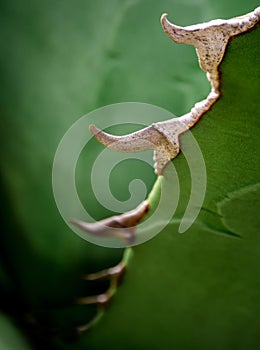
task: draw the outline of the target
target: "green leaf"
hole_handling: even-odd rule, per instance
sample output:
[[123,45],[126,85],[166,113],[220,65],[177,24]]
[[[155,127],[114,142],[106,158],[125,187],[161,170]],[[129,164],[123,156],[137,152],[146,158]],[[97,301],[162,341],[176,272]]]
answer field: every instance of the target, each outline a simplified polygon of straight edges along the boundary
[[[1,171],[2,224],[4,229],[1,233],[1,292],[4,296],[0,307],[16,310],[18,318],[24,318],[24,311],[46,311],[48,320],[56,319],[56,311],[72,305],[74,299],[89,289],[80,282],[81,275],[115,264],[121,257],[123,251],[99,248],[76,237],[62,220],[54,202],[51,186],[51,167],[56,148],[61,138],[70,125],[82,115],[98,107],[115,102],[137,101],[160,105],[179,115],[185,113],[197,101],[206,95],[208,86],[203,73],[199,71],[193,48],[171,44],[160,28],[159,17],[164,11],[173,12],[178,24],[186,25],[218,17],[229,17],[251,11],[257,4],[256,0],[248,3],[241,0],[231,5],[223,0],[213,3],[209,1],[183,1],[175,4],[171,1],[100,0],[58,1],[24,1],[12,0],[0,4],[1,46],[0,67],[2,80],[0,97],[1,109],[0,145]],[[154,294],[158,295],[165,310],[169,304],[161,293],[171,287],[176,265],[183,261],[182,256],[187,257],[179,276],[194,264],[193,259],[189,259],[189,250],[179,240],[192,240],[188,245],[193,245],[199,240],[197,231],[204,232],[202,227],[183,236],[167,235],[168,231],[144,246],[136,249],[136,258],[114,305],[96,330],[81,339],[77,346],[85,348],[87,343],[96,348],[109,344],[116,346],[131,344],[142,347],[151,337],[151,344],[158,345],[165,334],[169,334],[171,328],[167,324],[166,331],[152,329],[160,302],[153,299]],[[208,150],[206,156],[210,161],[211,188],[226,186],[227,180],[226,161],[220,156],[223,151],[232,163],[236,163],[234,174],[240,174],[244,169],[248,169],[247,176],[228,187],[233,201],[241,187],[254,185],[254,173],[251,168],[257,156],[251,151],[257,147],[250,138],[244,151],[233,156],[224,146],[214,149],[208,148],[209,141],[217,128],[204,120],[211,132],[193,131],[203,148]],[[203,220],[207,225],[213,220],[215,231],[224,225],[233,231],[235,224],[230,214],[230,208],[223,196],[218,199],[220,213],[225,217],[224,224],[213,214],[205,211]],[[244,278],[252,265],[252,277],[257,266],[254,261],[254,243],[248,248],[248,259],[252,259],[252,264],[245,267]],[[94,201],[89,203],[97,217],[107,216],[108,212]],[[232,100],[242,101],[242,97],[237,93],[238,79],[234,73]],[[243,101],[247,101],[247,109],[255,110],[250,102],[250,85]],[[220,121],[217,136],[222,138],[226,119]],[[238,137],[226,135],[227,139],[232,138],[231,150],[238,145]],[[248,134],[256,127],[247,121],[243,126]],[[211,235],[210,239],[229,242],[229,238]],[[146,332],[137,344],[136,335],[145,327]],[[183,163],[181,155],[175,166],[182,172]],[[170,265],[165,265],[164,256],[175,257]],[[129,314],[120,314],[118,300]],[[150,282],[152,287],[150,296],[144,293]],[[90,317],[91,311],[82,310],[81,316]],[[80,183],[79,190],[83,192],[91,190]],[[198,245],[203,245],[208,252],[207,241],[201,240]],[[220,176],[218,171],[219,161],[225,176]],[[159,278],[167,271],[162,283],[157,279],[159,269]],[[147,176],[143,170],[144,178],[151,182],[152,175]],[[169,237],[162,243],[155,243],[164,236]],[[237,211],[241,214],[242,204],[236,204]],[[85,167],[80,171],[87,173],[89,168]],[[235,54],[242,60],[245,55]],[[245,200],[251,201],[250,193]],[[212,206],[208,197],[207,206]],[[177,316],[172,325],[177,325]],[[125,333],[120,329],[125,324]],[[249,67],[243,63],[241,69]],[[146,285],[141,282],[150,279]],[[135,298],[140,291],[140,299]],[[117,345],[113,339],[118,339]]]
[[7,316],[1,313],[0,314],[0,326],[1,330],[0,345],[1,350],[28,350],[33,349],[29,345],[24,337],[21,333],[17,328]]
[[[86,338],[86,342],[91,348],[100,349],[108,344],[115,349],[167,349],[171,348],[186,349],[240,349],[255,348],[259,342],[259,299],[260,295],[259,258],[259,200],[260,188],[258,176],[259,160],[259,120],[257,111],[259,110],[259,54],[258,44],[260,30],[256,27],[253,31],[234,37],[229,45],[223,62],[220,67],[222,81],[221,85],[222,97],[195,127],[192,131],[202,150],[207,168],[207,188],[205,201],[198,219],[188,231],[182,235],[178,234],[179,223],[175,220],[158,236],[145,244],[134,248],[134,258],[130,264],[127,276],[110,311],[106,313],[102,321]],[[185,160],[181,154],[173,161],[178,172],[182,189],[189,188],[190,179],[186,177]],[[183,217],[185,206],[185,190],[184,200],[178,208],[177,217]],[[181,140],[185,145],[185,134]]]

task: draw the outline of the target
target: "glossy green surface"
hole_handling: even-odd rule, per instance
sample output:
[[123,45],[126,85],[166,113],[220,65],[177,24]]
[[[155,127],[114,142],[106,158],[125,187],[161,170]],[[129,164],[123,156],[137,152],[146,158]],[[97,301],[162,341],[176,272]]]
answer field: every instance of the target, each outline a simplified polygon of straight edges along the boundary
[[[91,308],[69,311],[75,298],[89,292],[89,287],[82,284],[80,275],[114,265],[121,257],[122,251],[97,247],[78,238],[63,222],[55,205],[51,185],[51,171],[53,158],[60,139],[73,122],[87,112],[107,104],[126,101],[146,102],[163,107],[178,115],[186,113],[194,103],[207,95],[209,87],[203,72],[199,70],[193,47],[172,44],[160,27],[159,18],[166,10],[172,23],[187,25],[220,17],[225,18],[250,12],[258,5],[256,1],[245,2],[179,1],[95,0],[81,1],[11,1],[0,3],[1,43],[0,69],[1,73],[1,117],[0,134],[2,221],[0,259],[1,308],[20,320],[33,310],[43,322],[52,327],[58,323],[65,327],[91,317],[95,310]],[[257,181],[258,148],[257,139],[259,124],[255,111],[258,98],[255,93],[259,87],[255,67],[259,67],[258,55],[252,42],[258,40],[252,32],[251,40],[244,36],[233,42],[223,66],[223,97],[193,131],[202,149],[207,164],[208,188],[205,206],[196,225],[184,235],[177,235],[174,223],[152,241],[135,249],[135,254],[130,270],[113,303],[100,324],[68,347],[98,349],[106,347],[117,349],[128,348],[169,348],[173,343],[179,348],[191,348],[193,343],[200,348],[208,348],[211,341],[212,348],[245,347],[256,340],[257,318],[257,294],[259,290],[257,248],[257,232],[245,234],[246,221],[244,203],[250,203],[250,224],[257,206],[251,202],[257,187],[252,187]],[[90,173],[83,154],[78,171],[78,188],[82,195],[90,190],[81,180],[83,175]],[[187,202],[189,186],[183,179],[182,200],[176,214],[180,216]],[[84,201],[99,218],[110,214],[97,203]],[[174,161],[178,172],[186,174],[187,167],[181,155]],[[218,235],[224,228],[241,235],[242,239],[238,240],[226,235]],[[141,168],[141,174],[150,187],[155,176]],[[236,223],[231,211],[235,200],[236,216],[242,223]],[[66,341],[53,346],[63,349]],[[231,193],[231,203],[223,201]],[[128,185],[126,181],[126,192],[117,195],[127,195]],[[239,202],[240,189],[244,200]],[[250,190],[244,197],[244,187]],[[46,342],[53,340],[45,337]]]
[[[210,349],[246,349],[256,347],[260,340],[258,331],[260,326],[259,315],[260,280],[259,273],[260,240],[259,199],[260,191],[258,175],[259,163],[259,101],[257,97],[259,89],[259,57],[258,52],[259,28],[232,40],[220,69],[222,74],[222,97],[193,130],[203,152],[207,169],[207,190],[204,205],[198,218],[191,228],[185,234],[178,234],[178,221],[173,218],[172,223],[154,239],[133,249],[135,254],[124,284],[120,289],[112,310],[105,315],[101,323],[88,336],[91,349],[98,349],[108,343],[115,349],[142,349],[146,347],[150,349]],[[182,155],[173,160],[177,170],[183,177],[181,183],[182,189],[189,188],[189,179],[185,178],[185,161]],[[177,215],[183,216],[185,197],[179,208]]]

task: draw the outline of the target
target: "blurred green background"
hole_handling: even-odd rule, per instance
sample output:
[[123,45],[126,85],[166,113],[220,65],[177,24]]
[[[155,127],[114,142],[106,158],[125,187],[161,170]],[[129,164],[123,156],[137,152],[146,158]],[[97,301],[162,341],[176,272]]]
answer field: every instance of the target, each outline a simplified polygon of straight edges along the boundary
[[[159,20],[162,13],[168,12],[170,21],[180,25],[189,25],[217,18],[227,18],[246,13],[258,6],[257,1],[169,0],[88,0],[68,1],[10,0],[0,2],[1,50],[0,61],[1,83],[0,103],[1,119],[0,123],[1,191],[0,280],[0,341],[1,349],[51,348],[52,344],[48,331],[58,325],[67,330],[76,322],[90,319],[95,312],[94,308],[76,309],[73,305],[74,298],[94,291],[80,280],[82,274],[95,271],[116,264],[122,256],[122,250],[100,248],[80,239],[65,224],[59,214],[54,201],[51,184],[52,161],[60,139],[70,126],[83,115],[97,108],[109,104],[128,101],[149,103],[160,106],[178,115],[186,113],[194,103],[205,97],[210,88],[203,72],[199,69],[194,49],[190,46],[174,45],[163,32]],[[89,151],[82,154],[77,171],[78,180],[77,184],[85,205],[90,208],[96,218],[106,217],[111,213],[99,205],[91,192],[88,174],[93,158]],[[140,175],[150,189],[155,178],[152,171],[140,167]],[[119,188],[123,197],[128,195],[129,175]],[[29,327],[28,322],[31,314],[37,315],[40,325]],[[127,168],[114,175],[123,178],[128,172]],[[28,348],[18,328],[28,337]],[[93,152],[98,146],[93,142]],[[98,290],[105,286],[94,286]]]

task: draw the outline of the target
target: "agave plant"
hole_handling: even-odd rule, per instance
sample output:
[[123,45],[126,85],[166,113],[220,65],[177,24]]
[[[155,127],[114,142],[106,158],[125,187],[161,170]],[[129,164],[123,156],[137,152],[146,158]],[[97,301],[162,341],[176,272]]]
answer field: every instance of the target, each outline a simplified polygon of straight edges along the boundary
[[[47,4],[14,1],[2,4],[1,21],[3,36],[1,40],[2,56],[1,180],[3,229],[1,233],[0,277],[1,295],[1,345],[3,349],[53,348],[58,349],[104,348],[125,349],[211,348],[222,349],[255,347],[259,342],[259,253],[258,234],[259,230],[258,129],[258,53],[259,29],[257,25],[259,10],[252,12],[257,3],[246,4],[239,1],[231,6],[223,1],[213,5],[206,1],[196,4],[169,5],[167,1],[158,2],[118,1],[105,2],[79,1],[76,6],[68,2]],[[159,177],[146,168],[141,171],[152,192],[137,211],[119,215],[100,206],[91,192],[88,174],[97,149],[103,149],[95,140],[91,141],[92,151],[82,152],[76,173],[80,196],[97,220],[106,218],[105,224],[109,227],[133,225],[151,214],[160,193],[160,185],[152,189],[153,181],[167,181],[165,164],[172,159],[179,177],[181,194],[177,210],[165,229],[149,242],[126,249],[110,249],[97,246],[77,237],[61,218],[54,201],[51,183],[53,157],[60,139],[73,122],[83,114],[103,105],[124,101],[138,101],[159,105],[180,115],[176,134],[176,119],[164,124],[159,123],[150,127],[148,139],[156,144],[156,167]],[[186,160],[177,143],[181,139],[181,150],[189,146],[188,137],[183,132],[192,126],[193,134],[202,150],[207,172],[207,183],[204,203],[195,222],[182,236],[178,231],[189,200],[192,185]],[[174,40],[196,45],[201,67],[208,73],[212,91],[208,94],[208,83],[204,73],[199,70],[193,47],[184,45],[172,45],[155,20],[165,9],[178,25],[171,24],[164,15],[161,22],[167,34]],[[219,17],[227,18],[249,12],[245,17],[189,27],[185,26]],[[106,145],[110,146],[109,136],[92,127],[95,136]],[[121,191],[126,186],[115,179],[113,186]],[[119,177],[128,179],[129,167]],[[138,236],[138,224],[131,239]],[[192,110],[195,102],[203,100]],[[98,232],[94,226],[93,235]]]

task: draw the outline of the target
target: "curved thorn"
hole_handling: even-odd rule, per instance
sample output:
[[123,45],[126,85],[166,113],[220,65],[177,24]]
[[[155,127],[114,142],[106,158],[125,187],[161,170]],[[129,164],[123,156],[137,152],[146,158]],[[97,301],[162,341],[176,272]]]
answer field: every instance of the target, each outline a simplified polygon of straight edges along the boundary
[[95,125],[90,125],[89,129],[98,141],[107,147],[115,151],[123,152],[127,153],[132,152],[138,152],[146,150],[154,150],[159,142],[161,141],[162,135],[152,126],[143,129],[133,133],[123,136],[117,136],[111,135],[99,129]]
[[123,136],[116,136],[105,133],[93,125],[89,127],[91,131],[98,141],[107,147],[113,150],[123,152],[137,152],[151,149],[156,151],[154,168],[157,175],[162,175],[164,169],[167,163],[179,153],[179,135],[189,128],[182,122],[180,118],[173,118],[172,120],[164,122],[155,123],[148,127],[134,133]]
[[167,15],[163,14],[161,18],[162,27],[166,33],[174,42],[179,43],[191,44],[195,46],[198,56],[200,65],[203,70],[210,73],[215,72],[224,55],[227,44],[231,37],[240,34],[253,27],[259,20],[259,7],[252,12],[244,16],[233,18],[226,20],[217,19],[209,22],[185,27],[176,26],[167,20]]
[[164,13],[161,17],[161,23],[163,28],[165,32],[174,42],[179,43],[188,43],[187,40],[189,39],[190,31],[183,27],[172,24],[167,18],[168,13]]
[[117,237],[121,239],[128,244],[132,244],[135,240],[135,230],[136,226],[143,218],[147,213],[149,209],[149,204],[147,200],[145,200],[138,206],[134,209],[123,214],[110,217],[106,219],[91,223],[86,222],[77,220],[70,220],[71,223],[89,234],[100,237]]

